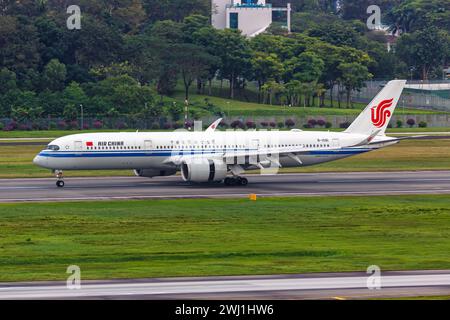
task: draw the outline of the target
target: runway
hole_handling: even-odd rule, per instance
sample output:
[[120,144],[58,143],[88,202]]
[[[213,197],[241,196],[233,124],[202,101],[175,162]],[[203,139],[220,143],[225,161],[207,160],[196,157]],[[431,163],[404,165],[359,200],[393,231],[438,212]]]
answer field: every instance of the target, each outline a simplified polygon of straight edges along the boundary
[[260,197],[293,196],[344,196],[403,195],[426,194],[450,194],[450,171],[441,171],[437,172],[401,172],[345,173],[285,174],[273,176],[249,175],[250,184],[246,187],[227,187],[221,184],[205,185],[184,183],[180,176],[150,179],[137,177],[73,178],[66,178],[66,188],[59,189],[55,185],[55,179],[10,179],[0,180],[0,202],[6,203],[13,202],[35,202],[44,201],[49,202],[64,201],[103,200],[155,199],[206,198],[242,198],[254,193]]
[[219,277],[192,278],[144,279],[109,281],[81,281],[81,289],[70,289],[62,282],[30,283],[0,284],[0,300],[13,299],[23,300],[28,299],[157,299],[218,299],[222,300],[237,299],[337,299],[341,300],[390,297],[394,298],[405,297],[438,296],[450,295],[450,271],[412,271],[408,272],[382,272],[378,282],[373,282],[370,275],[363,273],[341,273],[265,276]]

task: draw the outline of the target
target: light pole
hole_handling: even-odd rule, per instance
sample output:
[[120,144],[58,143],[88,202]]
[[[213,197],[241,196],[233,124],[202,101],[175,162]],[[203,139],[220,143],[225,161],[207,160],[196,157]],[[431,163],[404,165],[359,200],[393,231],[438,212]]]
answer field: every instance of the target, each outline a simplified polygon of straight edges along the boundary
[[410,69],[411,82],[412,80],[413,82],[413,73],[416,69],[413,65]]
[[186,98],[185,103],[185,128],[189,131],[191,131],[191,127],[189,126],[188,128],[188,112],[189,102]]
[[81,125],[80,130],[83,130],[84,128],[84,111],[83,104],[80,104],[81,121]]

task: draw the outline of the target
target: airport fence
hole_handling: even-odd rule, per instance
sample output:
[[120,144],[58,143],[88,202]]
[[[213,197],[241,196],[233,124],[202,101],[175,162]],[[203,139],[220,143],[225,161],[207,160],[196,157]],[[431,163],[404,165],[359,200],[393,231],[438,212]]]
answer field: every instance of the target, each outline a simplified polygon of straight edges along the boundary
[[[438,81],[408,81],[407,85],[414,85],[416,89],[405,89],[400,99],[399,106],[407,108],[416,108],[432,110],[450,111],[450,80],[440,80]],[[353,91],[351,95],[353,102],[369,103],[373,98],[383,87],[388,81],[367,81],[364,88],[363,88],[358,91]],[[345,105],[345,93],[343,89],[337,86],[333,90],[333,96],[336,101],[340,98],[343,105]],[[329,91],[327,96],[331,95]]]
[[[21,130],[21,131],[44,130],[103,130],[107,129],[116,130],[174,130],[186,127],[194,128],[194,122],[190,120],[185,124],[183,120],[176,120],[168,118],[137,119],[134,117],[115,117],[87,118],[68,121],[61,118],[49,118],[18,122],[12,119],[6,118],[0,119],[0,130],[7,131]],[[221,125],[222,129],[234,128],[235,129],[268,129],[305,128],[321,128],[325,129],[340,128],[346,128],[355,120],[356,116],[334,116],[271,116],[225,117]],[[390,124],[391,127],[397,127],[399,120],[404,127],[408,127],[408,123],[413,123],[412,127],[422,126],[433,127],[450,127],[450,114],[423,114],[421,115],[394,115]],[[218,119],[217,117],[211,116],[200,118],[204,129]]]

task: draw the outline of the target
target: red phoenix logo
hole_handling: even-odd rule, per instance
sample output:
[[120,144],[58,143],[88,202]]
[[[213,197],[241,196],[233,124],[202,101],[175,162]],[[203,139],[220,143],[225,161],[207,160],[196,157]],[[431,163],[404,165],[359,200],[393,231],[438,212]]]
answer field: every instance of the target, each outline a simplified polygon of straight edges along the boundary
[[389,100],[385,100],[380,103],[377,107],[373,107],[371,110],[371,118],[373,125],[379,128],[383,127],[386,124],[387,118],[391,116],[391,110],[387,110],[392,106],[393,102],[393,98]]

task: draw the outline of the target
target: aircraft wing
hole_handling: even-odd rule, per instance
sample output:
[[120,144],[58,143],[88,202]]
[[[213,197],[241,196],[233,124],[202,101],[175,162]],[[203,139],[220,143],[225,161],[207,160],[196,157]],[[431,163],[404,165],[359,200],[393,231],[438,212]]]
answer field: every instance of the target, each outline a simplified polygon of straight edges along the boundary
[[283,148],[277,148],[253,150],[239,151],[227,151],[221,152],[219,149],[216,153],[202,154],[195,154],[187,153],[175,155],[167,159],[164,163],[169,164],[167,163],[179,165],[184,161],[191,159],[200,158],[220,159],[228,163],[232,162],[233,159],[238,158],[244,158],[248,157],[256,162],[273,162],[281,167],[277,159],[284,156],[288,156],[295,160],[300,164],[303,162],[297,157],[318,149],[308,148],[301,148],[285,147]]
[[271,148],[255,150],[243,151],[234,151],[228,152],[223,154],[222,159],[228,163],[237,157],[242,159],[248,157],[251,163],[258,164],[263,162],[267,163],[269,162],[279,167],[281,167],[279,160],[280,157],[288,157],[294,160],[299,163],[300,166],[304,163],[301,160],[300,156],[308,154],[313,151],[324,151],[339,150],[343,148],[333,148],[321,149],[313,148],[291,147],[281,147],[279,148]]
[[395,142],[399,142],[405,140],[410,140],[419,139],[427,136],[408,136],[410,137],[393,138],[389,138],[385,140],[373,141],[367,144],[368,145],[377,145],[387,143]]

